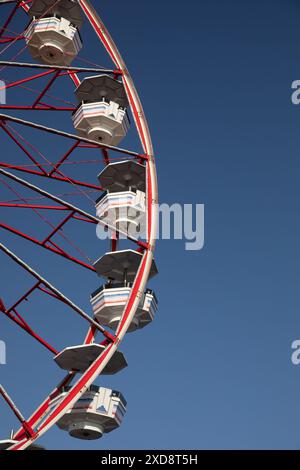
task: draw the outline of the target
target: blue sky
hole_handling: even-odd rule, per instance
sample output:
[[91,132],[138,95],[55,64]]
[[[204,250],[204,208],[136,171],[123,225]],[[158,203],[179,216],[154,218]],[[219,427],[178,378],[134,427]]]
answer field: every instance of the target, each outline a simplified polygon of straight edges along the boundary
[[[180,449],[261,449],[298,449],[300,444],[298,425],[300,417],[299,392],[300,368],[291,363],[291,342],[300,337],[299,300],[299,179],[300,107],[291,103],[291,83],[300,77],[299,5],[297,1],[262,0],[258,1],[222,0],[129,2],[94,2],[121,50],[138,88],[148,117],[156,152],[159,181],[160,203],[205,203],[205,247],[199,252],[186,251],[183,241],[158,241],[156,255],[160,275],[151,282],[159,301],[159,311],[152,325],[127,337],[122,347],[130,366],[116,376],[99,378],[96,383],[121,390],[128,401],[128,410],[122,428],[98,441],[86,442],[75,440],[55,427],[41,441],[47,448],[68,449]],[[7,366],[0,366],[1,381],[27,416],[62,375],[49,354],[0,316],[0,338],[7,343]],[[1,240],[89,312],[89,294],[102,282],[92,274],[47,253],[3,231]],[[35,296],[19,310],[58,348],[82,342],[85,323],[62,306],[41,296]],[[2,280],[1,296],[9,304],[33,282],[1,254]],[[108,248],[96,238],[94,227],[72,222],[65,231],[93,260]],[[5,222],[42,237],[48,228],[32,213],[2,209]],[[82,56],[102,65],[110,65],[102,48],[85,24],[83,32],[84,46]],[[63,151],[65,144],[52,139],[45,144],[44,136],[18,128],[54,162]],[[18,115],[68,130],[73,128],[66,114],[56,115]],[[100,164],[64,167],[68,175],[76,175],[95,183]],[[1,133],[2,160],[20,162],[22,157]],[[17,424],[5,406],[1,406],[0,432],[3,437]],[[54,87],[53,93],[71,100],[73,91],[68,82],[63,80],[61,87]],[[25,178],[58,193],[71,190],[67,185],[49,184],[26,176]],[[67,199],[93,212],[92,200],[76,197]],[[137,148],[133,131],[123,144],[129,148]],[[8,101],[26,99],[23,89],[20,94],[8,93]],[[3,200],[16,198],[2,185]],[[14,186],[25,198],[30,193]],[[6,69],[1,76],[12,79]],[[14,28],[21,28],[21,16]],[[30,60],[26,51],[21,60]],[[34,86],[41,89],[43,81]]]

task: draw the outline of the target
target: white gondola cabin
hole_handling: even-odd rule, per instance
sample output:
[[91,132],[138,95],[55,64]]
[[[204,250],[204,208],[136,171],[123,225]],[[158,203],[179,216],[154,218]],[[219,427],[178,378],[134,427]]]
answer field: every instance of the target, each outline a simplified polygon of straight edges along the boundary
[[104,144],[116,146],[126,135],[129,129],[130,124],[126,109],[128,102],[123,83],[107,75],[99,75],[85,78],[76,90],[75,93],[80,103],[79,106],[73,115],[73,124],[79,135]]
[[82,24],[82,18],[79,5],[74,0],[62,0],[59,2],[51,0],[34,0],[29,11],[32,20],[25,34],[25,39],[30,53],[34,59],[47,64],[55,65],[68,66],[78,54],[82,47],[82,43],[79,30]]
[[146,197],[145,193],[146,185],[145,181],[146,177],[146,171],[144,165],[131,160],[121,162],[111,163],[106,166],[98,176],[99,183],[106,191],[96,201],[96,213],[99,218],[108,225],[118,230],[135,238],[141,237],[145,234],[146,214]]
[[[110,327],[111,329],[116,330],[129,297],[132,287],[131,283],[127,286],[123,284],[106,284],[94,292],[91,296],[91,304],[95,318],[104,326]],[[153,321],[155,315],[157,310],[157,300],[155,294],[151,289],[147,289],[142,296],[136,313],[130,326],[127,332],[131,332],[144,327]]]
[[[92,385],[73,406],[57,423],[59,428],[68,432],[73,437],[86,440],[91,440],[101,438],[104,433],[108,433],[117,428],[121,425],[124,416],[126,412],[126,402],[123,396],[120,392],[105,388]],[[52,405],[55,405],[63,399],[67,392],[65,391],[53,400]]]

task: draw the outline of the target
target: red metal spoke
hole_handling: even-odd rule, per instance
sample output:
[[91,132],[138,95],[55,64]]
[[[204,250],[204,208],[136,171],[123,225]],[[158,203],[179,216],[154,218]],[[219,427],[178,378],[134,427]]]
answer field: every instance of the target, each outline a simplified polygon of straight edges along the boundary
[[53,236],[72,218],[74,214],[74,212],[72,211],[51,231],[51,233],[42,241],[42,245],[45,245],[51,238]]
[[[64,251],[49,244],[43,244],[43,242],[9,225],[2,222],[0,222],[0,227],[18,236],[39,246],[44,248],[49,251],[53,253],[63,257],[68,260],[94,272],[95,268],[92,265],[72,256]],[[54,245],[53,241],[51,244]]]
[[0,66],[11,67],[26,68],[45,69],[58,70],[67,72],[67,74],[76,73],[96,73],[111,74],[115,74],[116,72],[115,70],[98,67],[97,68],[77,67],[45,64],[33,63],[18,62],[10,61],[4,61],[0,60]]
[[84,341],[84,344],[91,344],[94,340],[97,332],[95,328],[92,325],[89,329]]
[[79,77],[78,77],[77,73],[69,71],[67,72],[71,80],[77,88],[79,86],[81,82],[80,81]]
[[118,230],[113,226],[104,222],[100,219],[73,205],[67,202],[32,184],[1,168],[0,169],[0,174],[4,175],[11,179],[32,190],[60,204],[69,208],[70,209],[94,222],[106,227],[112,231],[116,232],[120,235],[124,235],[127,239],[137,244],[143,249],[149,249],[149,244],[138,239],[134,238],[130,236],[125,232]]
[[31,0],[23,0],[22,2],[21,0],[20,7],[27,13],[28,13],[29,9],[30,8],[28,4],[31,3]]
[[14,315],[9,311],[5,309],[5,307],[2,300],[0,298],[0,311],[4,314],[32,337],[36,340],[46,348],[52,353],[55,355],[59,352],[54,348],[46,341],[32,329],[20,314],[14,309],[13,311]]
[[37,97],[32,106],[34,108],[38,105],[40,101],[47,92],[51,87],[55,81],[59,76],[60,75],[60,71],[56,71],[47,84],[43,90],[38,97]]
[[[5,207],[9,208],[11,207],[15,208],[30,209],[36,209],[55,210],[59,210],[63,211],[70,210],[66,207],[60,206],[53,206],[37,204],[28,204],[1,202],[0,203],[0,207]],[[79,220],[84,220],[90,222],[89,220],[85,219],[84,218],[80,219],[77,217],[73,217]]]
[[79,146],[77,147],[82,148],[88,149],[87,148],[91,149],[91,148],[95,149],[98,148],[97,144],[79,144]]
[[17,12],[20,5],[20,1],[17,1],[11,12],[8,17],[3,26],[1,27],[0,32],[0,36],[1,38],[14,17],[16,13]]
[[72,146],[64,155],[55,165],[52,170],[48,173],[48,176],[51,176],[54,172],[58,171],[57,170],[63,163],[72,153],[79,145],[80,143],[79,139],[76,143],[72,145]]
[[4,37],[0,38],[0,44],[4,44],[20,40],[23,40],[24,38],[24,36],[16,36],[14,37]]
[[83,221],[89,223],[96,223],[92,220],[90,220],[84,217],[78,216],[79,215],[74,215],[73,217],[74,219]]
[[14,309],[14,312],[17,317],[24,325],[24,330],[29,334],[53,354],[56,355],[60,352],[53,347],[46,341],[33,330],[19,313]]
[[40,164],[36,160],[31,154],[24,146],[21,142],[18,141],[18,140],[5,125],[3,122],[0,122],[0,126],[4,131],[15,143],[26,155],[42,172],[46,177],[47,173]]
[[[70,384],[70,383],[76,375],[76,371],[70,371],[51,393],[49,395],[27,421],[32,427],[37,425],[43,417],[47,411],[51,400],[57,397],[57,396],[66,386]],[[13,437],[13,439],[18,440],[22,439],[24,436],[24,432],[23,427],[17,431]]]
[[87,314],[79,307],[75,304],[39,274],[35,271],[27,264],[0,242],[0,250],[2,251],[32,276],[58,296],[62,302],[66,304],[74,311],[91,325],[92,325],[104,335],[109,341],[114,342],[116,338],[104,328],[96,321]]
[[49,243],[54,247],[62,254],[67,255],[66,251],[65,251],[60,247],[52,240],[50,240]]
[[92,215],[70,203],[58,197],[27,181],[22,179],[11,173],[1,168],[0,169],[0,174],[1,174],[18,183],[34,191],[43,196],[44,196],[65,207],[67,207],[71,210],[89,219],[94,221],[96,223],[101,222],[98,218]]
[[60,297],[56,295],[56,294],[41,286],[38,287],[38,288],[41,292],[45,293],[50,296],[56,299],[61,301]]
[[104,164],[107,165],[110,163],[109,156],[107,149],[102,149],[102,152],[104,160]]
[[36,434],[30,425],[23,416],[13,401],[9,396],[3,387],[3,386],[0,385],[0,394],[6,402],[13,412],[22,425],[22,426],[27,437],[31,438],[35,436]]
[[41,103],[40,105],[36,105],[34,109],[32,106],[20,105],[0,105],[0,109],[11,110],[32,111],[59,111],[72,112],[76,109],[74,107],[60,106],[54,106],[46,104],[42,105]]
[[94,184],[76,180],[72,178],[68,177],[64,177],[55,175],[48,176],[47,172],[44,173],[34,170],[18,165],[12,165],[4,162],[0,162],[0,167],[11,169],[12,169],[26,173],[43,177],[48,178],[62,182],[68,183],[77,186],[85,187],[91,189],[100,190],[98,191],[103,191],[102,187]]
[[29,77],[24,78],[14,82],[7,84],[4,86],[0,87],[0,90],[7,89],[19,86],[20,85],[34,80],[54,73],[56,71],[52,69]]
[[[4,114],[0,114],[0,120],[9,121],[39,130],[44,131],[51,134],[59,136],[78,141],[79,140],[77,135],[69,133],[28,121],[8,115]],[[84,137],[80,137],[80,141],[88,143],[93,145],[101,149],[105,149],[113,151],[118,152],[138,158],[142,158],[148,161],[148,155],[144,155],[137,152],[109,145],[94,141],[90,139]]]
[[118,247],[118,242],[119,236],[118,238],[118,233],[114,232],[111,235],[111,251],[114,252],[112,251],[117,251]]
[[24,294],[9,308],[7,310],[8,314],[9,313],[12,311],[25,300],[27,300],[31,293],[33,293],[40,284],[40,281],[39,281],[36,283]]

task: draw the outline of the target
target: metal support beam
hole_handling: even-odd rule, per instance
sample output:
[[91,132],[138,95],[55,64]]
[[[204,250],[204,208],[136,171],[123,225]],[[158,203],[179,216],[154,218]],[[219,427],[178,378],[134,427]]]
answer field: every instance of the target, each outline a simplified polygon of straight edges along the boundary
[[85,268],[95,272],[95,268],[92,265],[70,255],[62,249],[52,241],[48,241],[54,246],[44,243],[39,240],[4,223],[0,221],[0,227],[16,235],[41,247],[53,253],[63,257],[70,261],[71,261]]
[[1,26],[0,33],[0,37],[2,37],[2,36],[6,30],[8,25],[9,25],[18,9],[19,8],[20,0],[15,4],[15,5],[7,19],[2,27]]
[[[2,300],[0,298],[0,311],[2,311],[5,316],[6,316],[15,323],[27,333],[37,341],[41,344],[53,354],[56,355],[58,354],[58,351],[42,338],[33,330],[19,313],[14,309],[12,313],[5,309],[5,307]],[[41,290],[41,289],[42,288],[38,287],[37,288]]]
[[101,68],[95,68],[77,67],[73,67],[54,65],[41,64],[29,63],[18,62],[6,61],[0,61],[0,66],[13,67],[33,68],[40,69],[49,69],[61,71],[64,71],[80,73],[80,72],[87,73],[96,73],[113,74],[122,75],[122,72],[120,70],[116,70]]
[[35,433],[31,426],[29,425],[24,417],[13,401],[8,394],[2,385],[0,385],[0,393],[13,412],[17,418],[21,423],[25,432],[28,437],[32,437],[35,436]]
[[0,242],[0,250],[4,252],[7,255],[19,265],[36,279],[42,283],[58,296],[61,300],[69,306],[83,318],[89,323],[102,333],[105,337],[111,341],[115,341],[115,336],[111,334],[107,331],[98,323],[94,320],[79,307],[75,304],[57,289],[44,278],[39,274],[35,271],[26,263],[4,245]]
[[36,170],[30,169],[26,167],[18,165],[14,165],[4,162],[0,162],[0,167],[2,167],[15,170],[34,175],[55,180],[62,182],[68,183],[77,186],[79,186],[100,191],[103,191],[103,188],[97,185],[81,181],[76,180],[72,178],[64,176],[60,176],[52,174],[50,177],[47,173],[40,172]]
[[[108,229],[114,232],[116,231],[116,228],[104,222],[100,219],[67,202],[32,184],[1,168],[0,169],[0,174],[4,175],[26,187],[62,205],[94,222],[102,225],[108,227]],[[143,249],[148,249],[148,244],[132,237],[131,237],[126,233],[119,230],[116,232],[120,235],[123,235],[129,240],[139,245]]]
[[43,90],[39,95],[34,102],[32,106],[34,109],[40,102],[40,101],[43,97],[51,87],[55,81],[59,76],[60,75],[60,71],[56,71],[47,84]]
[[[74,140],[79,141],[78,135],[72,134],[62,131],[38,124],[18,118],[10,116],[11,115],[0,114],[0,120],[9,121],[39,130],[43,131],[59,136],[65,137]],[[84,137],[80,137],[80,141],[92,144],[101,149],[109,149],[113,151],[118,152],[138,158],[143,158],[143,155],[136,152],[121,148],[113,146],[102,144],[90,139]]]

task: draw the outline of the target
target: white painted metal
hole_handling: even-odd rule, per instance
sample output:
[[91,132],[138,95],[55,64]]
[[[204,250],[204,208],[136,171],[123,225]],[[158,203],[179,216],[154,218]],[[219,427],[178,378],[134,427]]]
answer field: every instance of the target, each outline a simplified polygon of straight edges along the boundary
[[[17,443],[17,441],[12,439],[8,439],[4,440],[0,440],[0,451],[9,449],[11,446]],[[43,447],[33,443],[28,448],[28,450],[44,450],[44,448]]]
[[[89,367],[100,355],[104,351],[105,347],[104,345],[94,344],[87,345],[80,345],[68,347],[61,351],[54,359],[58,366],[65,370],[81,372],[85,372]],[[117,373],[126,367],[127,367],[127,362],[122,351],[117,350],[101,373],[104,375],[112,375]]]
[[[137,275],[143,256],[139,252],[129,249],[131,250],[121,250],[112,252],[108,252],[96,261],[93,265],[95,268],[98,275],[115,281],[124,282],[133,282]],[[150,278],[157,274],[157,268],[154,260],[153,259],[149,275]]]

